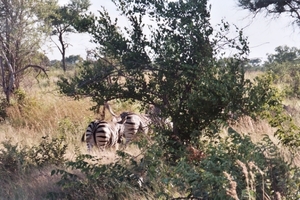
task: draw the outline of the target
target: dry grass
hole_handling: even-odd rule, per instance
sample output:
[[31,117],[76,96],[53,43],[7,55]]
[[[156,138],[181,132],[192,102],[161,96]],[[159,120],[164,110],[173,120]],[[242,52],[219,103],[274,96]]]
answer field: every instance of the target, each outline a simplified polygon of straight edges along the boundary
[[243,116],[233,123],[231,123],[231,127],[238,132],[244,135],[246,135],[250,136],[253,142],[256,143],[262,140],[262,138],[267,134],[274,143],[278,143],[280,141],[274,137],[274,132],[277,130],[273,128],[265,121],[263,120],[253,120],[251,117],[247,116]]
[[[62,136],[66,136],[68,145],[66,156],[68,160],[74,159],[79,150],[82,154],[87,154],[86,144],[81,142],[81,137],[90,121],[101,116],[89,110],[93,104],[87,99],[80,100],[76,101],[71,98],[60,95],[57,91],[56,85],[57,75],[62,73],[58,70],[49,72],[49,79],[37,79],[30,77],[24,81],[23,86],[25,93],[25,99],[22,99],[23,107],[18,106],[18,102],[13,102],[13,104],[7,111],[8,117],[4,122],[0,124],[0,143],[10,138],[13,143],[17,143],[23,146],[27,146],[31,147],[39,144],[43,136],[57,137]],[[55,191],[60,189],[53,184],[59,180],[60,177],[50,176],[50,171],[54,168],[48,167],[33,172],[27,175],[20,177],[17,182],[13,182],[5,186],[10,191],[12,195],[22,195],[13,199],[42,199],[47,191]],[[243,134],[250,136],[254,142],[259,142],[266,133],[276,145],[278,141],[274,136],[274,130],[265,121],[254,121],[247,117],[243,117],[236,123],[232,125],[235,130]],[[108,150],[104,152],[94,151],[91,154],[101,158],[101,163],[107,163],[114,162],[117,158],[114,150]],[[124,110],[136,112],[139,112],[140,108],[136,103],[133,107],[129,103],[117,104],[111,106],[117,115]],[[140,150],[135,146],[131,146],[125,151],[134,156],[139,156]],[[300,102],[293,100],[288,100],[284,103],[288,105],[293,105],[298,110],[300,110]],[[247,78],[252,79],[260,73],[256,72],[246,74]],[[300,166],[300,156],[296,158],[295,162]],[[298,111],[295,115],[295,120],[299,120]],[[107,111],[106,116],[108,120],[111,116]],[[0,182],[0,188],[5,183]],[[1,200],[6,198],[0,196]],[[283,150],[283,154],[288,151]]]
[[[56,83],[58,74],[62,73],[58,70],[49,72],[49,79],[43,78],[36,79],[33,77],[29,77],[23,82],[22,89],[25,98],[18,101],[14,99],[11,106],[7,110],[8,118],[0,124],[0,143],[9,140],[14,144],[18,144],[21,147],[32,147],[40,144],[43,136],[48,136],[51,138],[66,136],[67,140],[68,146],[65,158],[72,161],[78,153],[87,154],[86,143],[81,143],[81,137],[85,132],[87,126],[90,121],[101,116],[90,110],[93,104],[88,99],[76,100],[63,96],[57,92]],[[45,194],[50,191],[56,191],[60,189],[54,184],[61,178],[56,176],[51,176],[50,173],[56,167],[52,166],[34,171],[29,174],[23,174],[9,184],[0,181],[0,188],[4,183],[6,186],[1,188],[12,195],[9,199],[43,199]],[[101,159],[101,163],[107,163],[114,162],[117,158],[114,150],[108,150],[104,152],[95,151],[91,154]],[[120,107],[117,103],[113,108],[118,113],[124,110],[137,111],[137,106],[130,108],[128,104],[124,104]],[[140,153],[139,149],[134,146],[130,146],[126,151],[130,154],[136,156]],[[107,111],[106,115],[108,121],[111,116]],[[5,199],[9,197],[2,197],[0,192],[0,199]],[[21,102],[22,106],[18,106]]]
[[[289,162],[290,162],[296,166],[300,167],[300,153],[292,154],[291,155],[291,151],[288,148],[281,145],[279,140],[274,134],[276,130],[276,129],[271,127],[266,121],[262,120],[254,120],[247,116],[244,116],[239,119],[234,123],[231,124],[231,127],[239,133],[243,135],[245,135],[249,136],[254,143],[256,143],[261,142],[264,137],[268,136],[271,141],[280,148],[281,154],[284,159]],[[299,116],[294,116],[293,119],[299,127],[300,124],[296,122],[299,120]],[[227,134],[226,132],[225,130],[225,134]]]
[[249,72],[246,72],[245,74],[245,78],[251,80],[251,81],[255,79],[254,78],[258,76],[263,74],[265,72],[257,71],[253,71]]
[[51,176],[49,172],[55,167],[53,166],[54,167],[49,167],[38,170],[35,171],[29,174],[24,174],[20,176],[17,177],[19,178],[10,182],[6,185],[8,183],[2,183],[2,181],[0,181],[2,192],[6,191],[6,193],[10,194],[9,197],[5,197],[0,194],[0,198],[3,199],[13,199],[32,200],[45,199],[46,196],[49,191],[56,192],[60,191],[60,189],[55,183],[59,181],[61,177],[55,176]]

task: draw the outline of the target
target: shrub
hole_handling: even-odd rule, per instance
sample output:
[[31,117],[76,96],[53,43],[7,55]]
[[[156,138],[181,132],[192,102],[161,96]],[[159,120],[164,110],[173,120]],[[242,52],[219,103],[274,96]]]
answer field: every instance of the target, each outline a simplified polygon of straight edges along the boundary
[[[129,158],[127,154],[121,153],[122,159],[115,163],[107,164],[98,164],[100,160],[90,155],[78,155],[75,161],[70,161],[66,163],[67,169],[75,170],[79,170],[82,176],[76,174],[76,172],[70,172],[66,170],[56,169],[51,172],[52,175],[61,175],[61,179],[57,184],[62,188],[62,192],[49,192],[48,196],[49,198],[86,199],[137,199],[150,194],[145,190],[140,189],[137,176],[133,171],[138,168],[137,162]],[[130,160],[130,164],[128,165],[128,160]],[[95,163],[97,164],[90,164]]]
[[26,146],[22,147],[18,144],[14,144],[9,140],[2,142],[4,148],[0,149],[0,168],[1,172],[5,172],[12,177],[18,176],[21,172],[22,173],[26,172],[31,166],[43,166],[47,164],[57,164],[55,165],[63,164],[65,154],[67,146],[64,142],[64,138],[53,138],[50,142],[48,137],[43,137],[43,139],[39,145],[30,148]]
[[11,144],[11,140],[7,140],[7,141],[2,142],[3,148],[0,149],[0,168],[1,178],[3,179],[8,178],[10,179],[18,177],[18,175],[24,173],[28,169],[30,165],[30,161],[28,159],[28,147],[20,148],[18,144]]
[[40,144],[31,148],[29,152],[29,157],[32,161],[34,163],[38,166],[40,167],[49,164],[53,164],[58,165],[63,164],[65,160],[64,156],[66,152],[67,146],[65,143],[65,139],[64,137],[58,138],[53,138],[50,140],[48,136],[44,136],[46,137],[42,137],[42,140]]
[[[280,197],[290,199],[298,199],[299,197],[300,169],[285,161],[280,154],[280,150],[267,136],[259,144],[254,144],[248,136],[242,136],[230,127],[227,136],[223,138],[203,138],[198,141],[194,141],[194,145],[200,147],[200,150],[206,155],[199,160],[190,161],[189,148],[184,148],[185,144],[175,150],[170,146],[164,146],[158,143],[152,145],[144,154],[144,162],[148,170],[147,174],[149,186],[155,194],[155,198],[165,199],[180,198],[217,199],[224,199],[233,198],[235,194],[239,199],[263,199],[266,195],[273,199]],[[172,156],[174,150],[176,153],[176,159],[169,159],[170,151]],[[164,136],[159,136],[162,142]]]
[[6,110],[9,105],[10,104],[8,104],[6,99],[2,98],[1,100],[0,98],[0,121],[2,121],[7,118],[7,112]]

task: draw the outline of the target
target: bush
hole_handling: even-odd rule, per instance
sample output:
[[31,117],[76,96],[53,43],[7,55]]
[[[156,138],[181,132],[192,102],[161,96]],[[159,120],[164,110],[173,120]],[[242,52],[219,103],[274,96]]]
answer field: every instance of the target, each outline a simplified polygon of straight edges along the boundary
[[29,157],[31,161],[39,167],[51,164],[59,165],[63,164],[65,160],[64,156],[66,152],[67,146],[65,143],[65,139],[64,137],[60,138],[53,138],[50,140],[48,136],[44,136],[46,137],[42,137],[42,140],[40,144],[31,148],[28,154]]
[[[272,200],[278,197],[290,199],[298,199],[300,196],[299,190],[300,178],[300,169],[283,160],[280,154],[280,149],[266,137],[259,144],[254,144],[248,136],[242,136],[234,130],[229,127],[227,136],[223,138],[202,138],[198,141],[194,141],[193,145],[203,153],[199,159],[191,160],[190,149],[183,144],[174,150],[172,145],[166,146],[162,145],[166,139],[163,134],[157,134],[156,138],[156,142],[144,149],[141,155],[142,161],[138,161],[127,153],[119,151],[120,160],[114,163],[108,164],[101,164],[95,157],[88,155],[81,155],[77,156],[76,160],[67,162],[67,170],[56,169],[52,171],[52,175],[61,175],[61,179],[58,183],[62,190],[60,193],[49,193],[49,198],[86,199],[131,199],[144,197],[148,199],[166,199],[179,198],[210,199],[226,199],[230,198],[249,199],[261,199],[268,195]],[[147,171],[147,175],[143,177],[143,183],[141,188],[138,183],[138,178],[145,174],[140,171]]]
[[3,179],[8,178],[10,179],[18,177],[18,175],[23,173],[27,171],[27,170],[30,166],[30,162],[28,159],[28,147],[20,148],[18,144],[11,144],[11,143],[10,139],[1,143],[2,144],[4,148],[0,150],[0,168],[1,178]]
[[22,147],[18,144],[12,144],[11,140],[4,141],[2,144],[4,148],[0,150],[0,168],[2,172],[7,172],[7,174],[11,174],[13,176],[18,176],[18,174],[26,172],[30,167],[35,166],[39,167],[51,164],[59,165],[65,162],[64,156],[66,152],[67,145],[64,144],[65,138],[54,138],[49,141],[49,137],[45,136],[47,137],[43,137],[41,143],[36,146],[30,148],[26,146]]
[[[139,167],[138,163],[131,158],[127,154],[121,153],[122,159],[115,163],[107,164],[98,164],[100,160],[90,155],[78,155],[75,161],[70,161],[66,163],[67,169],[75,170],[79,170],[82,176],[76,174],[76,172],[70,172],[66,170],[56,169],[51,172],[52,175],[61,175],[61,179],[57,184],[62,188],[62,192],[49,192],[48,197],[52,199],[60,198],[65,199],[139,199],[144,196],[150,196],[146,188],[141,190],[138,180],[140,175],[133,172]],[[131,161],[129,165],[127,161]],[[90,164],[95,163],[97,164]]]
[[[201,159],[195,160],[191,162],[188,149],[183,145],[176,149],[172,149],[172,146],[164,146],[159,143],[154,144],[144,152],[143,156],[144,164],[147,168],[147,186],[150,188],[156,199],[189,198],[208,199],[227,199],[235,195],[240,199],[263,199],[266,195],[273,199],[279,197],[290,199],[299,199],[300,195],[299,191],[300,177],[300,169],[282,159],[279,148],[266,136],[261,143],[254,144],[248,136],[242,136],[234,130],[229,127],[227,136],[223,138],[203,138],[198,141],[194,141],[193,145],[203,152]],[[157,135],[157,142],[165,140],[163,134]],[[169,155],[174,155],[176,151],[176,158],[170,160]]]

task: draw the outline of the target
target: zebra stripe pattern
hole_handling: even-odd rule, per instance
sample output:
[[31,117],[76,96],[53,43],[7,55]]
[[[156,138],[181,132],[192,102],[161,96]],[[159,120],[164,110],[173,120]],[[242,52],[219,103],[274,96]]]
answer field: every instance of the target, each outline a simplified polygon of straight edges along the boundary
[[140,115],[133,113],[124,112],[120,115],[122,119],[122,120],[124,123],[124,136],[126,140],[126,145],[135,137],[138,132],[142,132],[143,133],[147,136],[151,122],[150,118]]
[[160,117],[162,113],[161,114],[161,109],[157,107],[152,104],[150,104],[146,111],[146,115],[151,119],[153,125],[156,125],[154,126],[166,129],[173,130],[173,123],[170,118],[164,118]]
[[144,133],[146,137],[150,140],[150,139],[147,135],[149,131],[149,127],[152,123],[152,121],[150,117],[150,115],[141,115],[130,112],[124,112],[119,115],[121,116],[117,116],[112,110],[109,104],[107,103],[104,104],[114,118],[115,121],[121,120],[121,124],[122,122],[124,124],[124,128],[123,135],[125,137],[126,141],[125,147],[130,142],[131,142],[138,132],[140,132]]
[[117,144],[122,142],[122,133],[123,127],[122,123],[118,122],[117,123],[102,121],[95,120],[88,125],[86,132],[82,137],[82,142],[84,142],[84,135],[86,138],[87,148],[89,152],[90,152],[93,146],[97,146],[99,149],[103,150],[107,147],[115,147]]

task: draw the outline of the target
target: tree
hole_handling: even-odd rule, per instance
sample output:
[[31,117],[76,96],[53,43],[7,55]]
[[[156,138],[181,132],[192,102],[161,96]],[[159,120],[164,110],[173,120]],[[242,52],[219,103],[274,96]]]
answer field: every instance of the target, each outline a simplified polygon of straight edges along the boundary
[[278,15],[286,13],[290,15],[294,20],[294,21],[298,26],[300,22],[300,14],[299,10],[300,6],[300,2],[297,0],[238,0],[238,6],[243,7],[241,8],[246,9],[256,14],[256,13],[265,11],[268,15],[278,16]]
[[[86,30],[94,37],[94,41],[98,44],[98,55],[94,55],[98,58],[95,62],[87,62],[76,76],[70,79],[62,78],[59,84],[61,92],[78,97],[83,96],[90,96],[97,106],[103,105],[105,101],[116,99],[139,101],[144,106],[152,104],[161,109],[163,117],[171,117],[174,125],[173,132],[168,132],[170,138],[175,136],[180,142],[190,142],[192,137],[198,137],[208,127],[207,134],[216,131],[214,124],[223,120],[223,122],[230,117],[229,113],[245,113],[259,108],[267,101],[257,96],[267,98],[269,90],[259,90],[262,94],[255,94],[250,82],[244,78],[244,72],[245,56],[249,49],[241,31],[237,29],[238,40],[227,38],[226,34],[230,27],[227,23],[220,24],[220,31],[214,31],[209,22],[210,16],[206,0],[168,1],[141,1],[120,0],[114,1],[118,8],[130,23],[132,27],[125,27],[126,34],[123,34],[117,23],[117,19],[113,22],[105,9],[99,11],[100,17],[92,16],[85,18],[85,22],[90,22],[89,26],[84,22]],[[235,47],[237,54],[223,62],[218,62],[217,56],[221,55],[222,47]],[[145,18],[155,23],[146,25]],[[250,104],[248,93],[252,93]]]
[[268,63],[272,63],[275,62],[279,63],[290,62],[299,62],[300,54],[300,50],[295,47],[281,46],[279,46],[275,48],[275,54],[269,54],[268,57]]
[[285,86],[284,93],[289,97],[294,97],[299,98],[300,96],[300,92],[299,88],[300,80],[299,72],[300,66],[300,58],[299,60],[300,51],[298,48],[294,47],[283,46],[279,46],[275,48],[275,53],[273,54],[268,54],[268,59],[264,64],[264,68],[269,71],[271,71],[275,76],[274,75],[275,79],[274,78],[275,83],[283,83]]
[[10,1],[2,0],[0,3],[0,50],[1,84],[6,97],[7,102],[10,102],[10,97],[14,90],[19,88],[23,76],[27,68],[34,68],[42,70],[45,72],[43,67],[31,60],[31,58],[37,54],[45,35],[46,29],[41,20],[37,17],[39,12],[46,12],[52,6],[52,1],[43,2],[29,1],[22,1],[16,0]]
[[261,66],[261,64],[262,60],[259,58],[253,58],[249,60],[249,62],[250,66],[255,67],[256,67],[256,68]]
[[71,64],[72,65],[76,64],[78,62],[84,61],[83,60],[80,55],[71,55],[69,56],[65,59],[67,63]]
[[70,43],[66,42],[66,38],[65,38],[68,33],[75,33],[76,31],[73,26],[76,21],[80,20],[81,15],[87,11],[90,5],[90,1],[88,0],[72,0],[66,5],[62,6],[58,6],[55,10],[55,12],[45,18],[46,21],[51,24],[52,28],[52,32],[51,35],[53,36],[57,36],[58,38],[59,44],[57,44],[52,40],[55,44],[60,52],[62,56],[62,67],[65,72],[66,70],[66,58],[65,60],[66,52],[67,47],[68,48],[69,44]]

